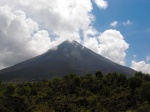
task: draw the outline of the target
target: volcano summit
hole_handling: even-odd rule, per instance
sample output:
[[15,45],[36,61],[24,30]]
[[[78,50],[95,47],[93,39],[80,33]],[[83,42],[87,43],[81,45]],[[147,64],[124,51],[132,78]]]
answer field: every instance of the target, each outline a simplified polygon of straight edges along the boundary
[[127,76],[131,76],[134,75],[135,71],[130,68],[123,66],[113,62],[98,54],[83,46],[77,42],[75,41],[70,42],[68,41],[64,41],[64,42],[57,46],[56,48],[48,50],[47,52],[41,55],[35,57],[26,61],[20,63],[8,68],[4,69],[0,71],[0,80],[5,81],[27,81],[36,80],[49,79],[56,76],[63,76],[70,73],[74,73],[78,75],[82,75],[86,73],[95,73],[95,72],[100,70],[103,74],[115,72],[118,73],[123,73],[127,75]]

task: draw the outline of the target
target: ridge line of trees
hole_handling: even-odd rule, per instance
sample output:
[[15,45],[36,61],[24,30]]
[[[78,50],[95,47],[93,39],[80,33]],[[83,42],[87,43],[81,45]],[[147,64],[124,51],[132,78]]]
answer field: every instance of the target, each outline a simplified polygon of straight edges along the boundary
[[30,82],[22,83],[6,83],[0,82],[0,112],[150,112],[150,74],[144,74],[140,72],[136,72],[133,77],[127,78],[125,74],[110,73],[104,76],[100,71],[96,71],[95,75],[87,74],[83,76],[79,76],[75,74],[71,74],[61,77],[57,77],[50,80],[46,80]]

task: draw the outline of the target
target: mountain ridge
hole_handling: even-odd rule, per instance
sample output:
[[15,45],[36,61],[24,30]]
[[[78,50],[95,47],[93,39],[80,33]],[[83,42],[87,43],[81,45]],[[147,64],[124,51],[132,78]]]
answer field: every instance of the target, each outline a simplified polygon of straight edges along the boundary
[[56,76],[62,76],[70,73],[74,73],[79,75],[83,75],[85,73],[93,73],[99,70],[103,72],[105,74],[114,72],[127,74],[125,75],[130,76],[134,75],[135,71],[130,68],[123,66],[113,62],[102,56],[83,46],[77,42],[75,41],[69,42],[71,41],[65,41],[53,49],[51,49],[44,53],[40,55],[23,62],[17,64],[11,67],[1,70],[0,71],[0,80],[8,81],[21,80],[36,80],[49,79]]

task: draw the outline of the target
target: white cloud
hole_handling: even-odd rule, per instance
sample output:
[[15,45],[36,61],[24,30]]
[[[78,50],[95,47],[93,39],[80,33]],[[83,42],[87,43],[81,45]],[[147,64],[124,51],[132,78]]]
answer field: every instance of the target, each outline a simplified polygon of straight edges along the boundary
[[113,21],[110,25],[110,26],[115,27],[119,25],[127,26],[132,24],[133,23],[129,20],[128,20],[124,22],[122,22],[122,23],[117,21]]
[[129,20],[126,21],[122,23],[124,26],[131,25],[133,23]]
[[[126,51],[129,46],[124,39],[122,35],[119,31],[110,29],[103,32],[101,34],[92,27],[92,22],[94,21],[94,17],[91,12],[92,12],[92,4],[91,0],[43,0],[45,1],[37,0],[24,0],[26,1],[20,0],[1,0],[0,3],[0,51],[0,67],[2,68],[7,67],[40,54],[53,47],[65,40],[76,40],[82,43],[87,47],[113,61],[120,64],[125,65],[125,61]],[[104,0],[95,0],[95,2],[99,7],[104,9],[108,7],[108,3]]]
[[138,56],[134,54],[133,57],[134,58],[136,58]]
[[[91,13],[92,9],[92,5],[91,0],[55,0],[43,0],[45,1],[37,0],[28,0],[24,1],[20,0],[1,0],[0,3],[0,59],[0,69],[6,67],[10,66],[17,63],[32,57],[40,54],[44,52],[50,48],[57,45],[63,41],[66,40],[77,40],[79,43],[81,40],[80,35],[80,31],[84,31],[90,29],[91,23],[94,19],[94,17]],[[42,29],[47,29],[45,30],[40,30]]]
[[97,53],[99,53],[99,48],[98,50],[99,44],[96,38],[87,38],[84,42],[84,46],[88,48]]
[[106,9],[108,6],[108,2],[105,0],[94,0],[97,5],[100,9]]
[[149,73],[150,75],[150,64],[148,64],[144,61],[137,62],[133,60],[131,64],[131,68],[137,71],[140,71],[144,73]]
[[115,27],[118,25],[118,21],[115,21],[111,23],[110,26]]
[[150,61],[150,56],[147,56],[146,59],[147,63],[148,62]]
[[52,46],[50,45],[51,41],[47,31],[43,30],[39,30],[38,25],[36,22],[29,18],[27,18],[24,12],[19,10],[13,11],[9,7],[5,5],[0,7],[0,19],[1,23],[0,24],[0,67],[2,68],[10,66],[14,64],[32,57],[40,54],[44,52],[50,48]]
[[124,38],[120,32],[116,30],[109,29],[109,30],[104,31],[98,38],[100,42],[100,44],[99,53],[111,60],[115,62],[120,64],[125,65],[125,61],[126,51],[129,47],[129,44],[125,42],[127,41],[124,40]]
[[126,51],[128,49],[129,45],[124,39],[122,35],[119,31],[110,29],[108,30],[107,30],[102,33],[96,38],[87,38],[84,43],[85,46],[107,58],[111,60],[112,61],[113,61],[122,65],[125,65],[125,61]]
[[[79,30],[83,30],[88,28],[91,23],[92,19],[93,21],[93,16],[91,13],[92,9],[92,5],[91,0],[48,0],[40,1],[42,0],[32,0],[20,1],[16,0],[14,1],[10,0],[6,0],[10,2],[9,3],[5,2],[11,7],[15,10],[19,8],[21,10],[25,12],[27,16],[29,16],[35,21],[39,24],[40,28],[49,29],[47,30],[53,32],[53,34],[58,36],[59,37],[63,40],[70,39],[74,39],[79,40],[80,38],[78,34]],[[14,4],[15,6],[11,5]]]

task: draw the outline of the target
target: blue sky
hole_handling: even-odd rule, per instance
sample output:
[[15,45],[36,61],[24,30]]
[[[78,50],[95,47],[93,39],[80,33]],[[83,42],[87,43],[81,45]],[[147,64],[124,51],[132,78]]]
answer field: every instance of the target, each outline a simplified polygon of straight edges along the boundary
[[[94,23],[93,23],[96,29],[100,31],[103,31],[109,28],[113,28],[110,25],[110,23],[114,21],[118,21],[120,24],[128,20],[129,20],[133,23],[132,24],[124,26],[125,25],[119,25],[114,28],[120,31],[124,37],[126,41],[126,42],[130,44],[128,51],[127,49],[127,54],[126,58],[127,66],[131,66],[131,62],[134,58],[137,61],[146,60],[146,56],[150,56],[150,13],[150,1],[148,0],[108,0],[108,8],[104,10],[99,9],[96,4],[93,3],[93,11],[92,11],[96,18]],[[135,56],[133,59],[133,55],[136,55],[136,59]]]

